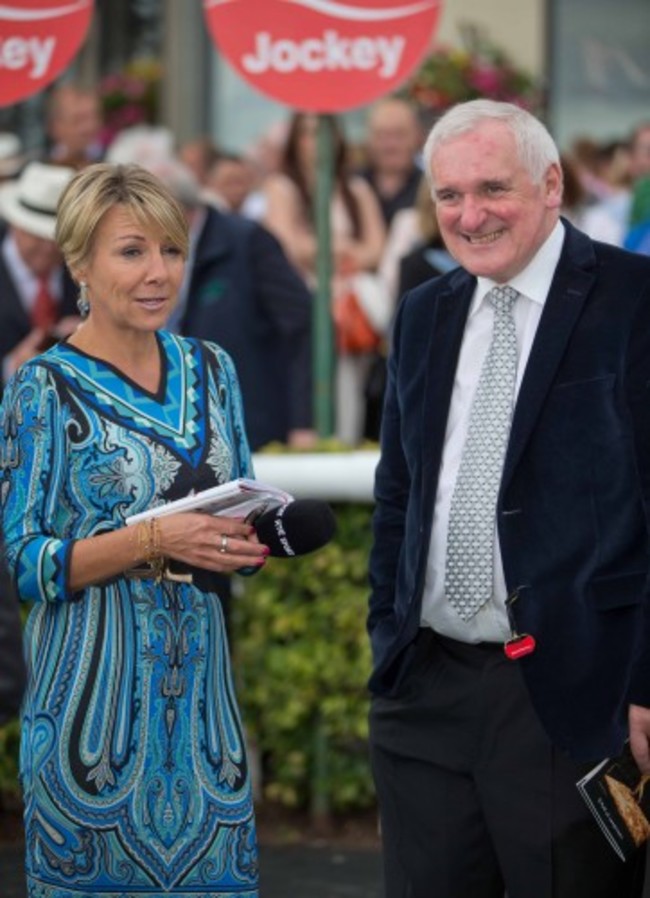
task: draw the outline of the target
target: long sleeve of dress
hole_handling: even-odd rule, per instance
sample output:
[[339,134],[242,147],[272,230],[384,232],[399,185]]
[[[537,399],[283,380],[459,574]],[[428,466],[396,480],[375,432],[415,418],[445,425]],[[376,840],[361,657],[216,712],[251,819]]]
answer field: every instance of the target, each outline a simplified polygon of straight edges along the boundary
[[20,598],[35,601],[65,601],[74,598],[67,585],[70,555],[74,540],[53,531],[51,524],[56,518],[55,507],[62,499],[60,488],[67,459],[64,419],[66,414],[48,371],[42,366],[28,364],[12,379],[4,394],[0,415],[3,436],[2,457],[2,498],[7,560],[14,586]]

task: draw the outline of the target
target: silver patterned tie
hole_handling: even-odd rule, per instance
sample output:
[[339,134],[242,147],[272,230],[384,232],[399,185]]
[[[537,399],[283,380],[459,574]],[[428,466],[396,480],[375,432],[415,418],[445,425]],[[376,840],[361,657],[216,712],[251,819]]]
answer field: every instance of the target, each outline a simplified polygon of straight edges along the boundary
[[494,318],[492,338],[482,369],[470,413],[468,430],[451,503],[448,528],[445,584],[446,596],[463,620],[470,620],[492,596],[495,521],[496,503],[510,428],[517,369],[517,341],[512,307],[520,293],[508,286],[492,288],[487,298],[494,308]]

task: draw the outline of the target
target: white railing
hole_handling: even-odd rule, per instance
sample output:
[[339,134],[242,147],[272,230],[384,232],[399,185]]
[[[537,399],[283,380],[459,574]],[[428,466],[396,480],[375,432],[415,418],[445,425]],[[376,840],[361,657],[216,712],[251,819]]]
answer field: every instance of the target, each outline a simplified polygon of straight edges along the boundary
[[375,469],[379,458],[379,451],[374,450],[334,453],[320,453],[254,454],[255,476],[260,480],[288,491],[296,498],[314,498],[329,501],[372,502]]

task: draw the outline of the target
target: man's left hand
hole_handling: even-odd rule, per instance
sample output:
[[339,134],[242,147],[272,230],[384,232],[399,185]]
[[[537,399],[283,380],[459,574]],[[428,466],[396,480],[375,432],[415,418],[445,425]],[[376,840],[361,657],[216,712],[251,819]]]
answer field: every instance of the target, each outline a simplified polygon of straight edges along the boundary
[[650,774],[650,708],[631,704],[628,710],[630,747],[634,758],[642,774]]

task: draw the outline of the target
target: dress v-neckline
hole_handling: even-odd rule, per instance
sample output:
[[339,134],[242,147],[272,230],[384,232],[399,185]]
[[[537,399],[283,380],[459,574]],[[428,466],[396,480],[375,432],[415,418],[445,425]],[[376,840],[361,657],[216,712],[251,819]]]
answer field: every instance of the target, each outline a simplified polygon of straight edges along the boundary
[[128,384],[132,390],[143,394],[152,401],[158,403],[164,403],[166,398],[168,379],[168,356],[160,336],[157,331],[155,335],[160,367],[158,386],[154,391],[150,390],[132,378],[116,365],[98,356],[94,355],[67,341],[61,343],[61,348],[66,348],[81,356],[95,366],[103,366],[111,372],[120,380]]
[[161,355],[161,382],[157,391],[153,393],[135,382],[114,366],[66,343],[60,343],[41,357],[46,366],[53,365],[79,394],[103,415],[140,432],[152,431],[171,449],[196,463],[197,454],[203,452],[201,433],[206,411],[205,369],[201,354],[192,341],[161,331],[156,333]]

